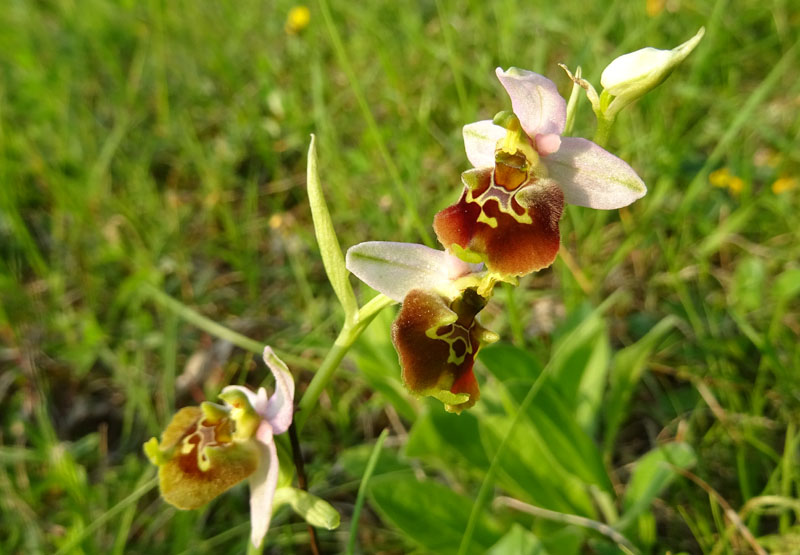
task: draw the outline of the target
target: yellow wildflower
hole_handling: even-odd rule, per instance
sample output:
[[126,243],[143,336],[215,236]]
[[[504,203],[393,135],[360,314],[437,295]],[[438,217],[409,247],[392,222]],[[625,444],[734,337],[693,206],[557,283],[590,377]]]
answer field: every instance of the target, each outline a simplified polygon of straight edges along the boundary
[[310,11],[308,7],[304,5],[298,5],[293,7],[292,7],[288,13],[285,25],[285,31],[289,34],[297,34],[305,29],[308,25],[310,21]]
[[799,182],[798,178],[794,177],[786,176],[782,176],[775,181],[771,186],[772,192],[776,194],[780,194],[797,188]]
[[646,0],[646,11],[648,16],[653,17],[658,16],[663,10],[666,4],[666,0]]
[[743,190],[744,184],[743,180],[739,177],[731,174],[728,168],[722,168],[717,170],[716,170],[709,175],[709,181],[712,186],[729,189],[730,193],[737,194]]

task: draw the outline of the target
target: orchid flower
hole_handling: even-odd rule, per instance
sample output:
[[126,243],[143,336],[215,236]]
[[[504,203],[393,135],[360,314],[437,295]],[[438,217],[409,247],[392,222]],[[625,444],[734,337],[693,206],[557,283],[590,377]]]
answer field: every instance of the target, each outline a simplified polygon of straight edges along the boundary
[[273,436],[287,431],[293,419],[294,380],[286,365],[278,358],[270,347],[265,347],[262,357],[275,378],[276,386],[274,394],[268,398],[265,388],[261,388],[255,393],[245,387],[231,386],[224,388],[220,396],[226,405],[205,402],[199,407],[185,407],[176,413],[162,435],[161,443],[154,437],[144,445],[145,454],[159,467],[159,484],[163,499],[178,508],[187,510],[199,508],[243,480],[249,478],[250,491],[251,539],[254,546],[259,547],[268,530],[272,512],[273,500],[278,481],[278,456]]
[[646,193],[646,187],[634,170],[625,162],[589,140],[562,136],[566,121],[566,103],[551,80],[532,72],[511,67],[507,72],[498,67],[495,73],[511,98],[513,114],[501,113],[494,121],[486,120],[467,125],[463,129],[467,157],[475,168],[461,174],[465,189],[458,202],[438,213],[434,220],[434,229],[440,242],[457,256],[470,262],[485,261],[488,270],[502,277],[520,276],[550,266],[556,257],[560,241],[558,224],[565,202],[600,209],[614,209],[628,205]]
[[413,394],[433,396],[443,402],[446,410],[457,413],[474,405],[481,396],[473,370],[475,358],[482,345],[496,341],[498,336],[479,324],[476,317],[486,304],[491,293],[493,278],[484,271],[481,264],[469,264],[446,252],[415,244],[376,241],[357,244],[347,251],[345,267],[368,285],[403,305],[392,327],[392,341],[399,355],[403,383]]

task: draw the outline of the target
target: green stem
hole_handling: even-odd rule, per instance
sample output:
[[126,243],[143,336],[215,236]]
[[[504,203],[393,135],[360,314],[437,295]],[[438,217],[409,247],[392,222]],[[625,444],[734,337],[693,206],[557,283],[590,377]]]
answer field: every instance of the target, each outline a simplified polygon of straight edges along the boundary
[[296,422],[298,430],[302,429],[311,411],[316,404],[322,392],[330,381],[335,371],[356,338],[353,333],[354,328],[344,327],[331,348],[328,352],[307,388],[298,406],[294,421]]
[[263,540],[261,545],[257,547],[253,545],[253,543],[248,536],[247,543],[247,548],[246,555],[262,555],[263,551],[264,542]]
[[396,301],[380,294],[367,303],[359,310],[355,320],[355,324],[351,326],[345,325],[337,337],[333,345],[326,355],[305,392],[298,405],[298,411],[295,416],[295,420],[298,432],[302,431],[304,425],[311,412],[325,388],[332,378],[335,371],[350,348],[372,320],[382,310]]
[[607,144],[610,136],[610,132],[614,122],[614,119],[608,119],[602,115],[598,114],[597,119],[597,126],[593,141],[598,145],[604,148]]
[[593,141],[603,148],[607,145],[611,130],[616,118],[617,111],[608,109],[614,98],[604,89],[599,98],[599,109],[594,110],[597,120],[597,129]]

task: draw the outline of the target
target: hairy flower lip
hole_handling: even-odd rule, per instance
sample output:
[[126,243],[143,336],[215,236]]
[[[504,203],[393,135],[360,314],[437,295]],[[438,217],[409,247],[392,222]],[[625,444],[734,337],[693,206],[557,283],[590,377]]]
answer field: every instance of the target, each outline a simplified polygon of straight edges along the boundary
[[556,257],[560,246],[559,223],[563,208],[563,192],[552,179],[534,177],[526,168],[509,165],[499,159],[494,169],[484,168],[470,170],[463,175],[465,186],[459,201],[435,215],[434,227],[438,240],[447,248],[455,251],[462,249],[478,252],[484,257],[488,269],[503,279],[518,277],[549,266]]
[[432,396],[443,402],[447,411],[459,413],[475,404],[481,395],[473,370],[475,357],[482,345],[496,340],[497,336],[480,325],[475,317],[488,301],[472,288],[468,288],[458,297],[451,301],[434,292],[422,289],[415,289],[409,292],[392,327],[392,340],[400,359],[403,382],[411,393],[422,396]]

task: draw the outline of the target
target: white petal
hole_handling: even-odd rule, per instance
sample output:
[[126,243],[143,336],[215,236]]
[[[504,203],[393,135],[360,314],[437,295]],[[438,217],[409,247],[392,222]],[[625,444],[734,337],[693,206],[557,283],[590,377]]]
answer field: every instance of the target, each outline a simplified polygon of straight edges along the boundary
[[263,416],[267,419],[272,427],[273,433],[278,434],[284,433],[292,423],[294,409],[293,401],[295,386],[292,375],[286,365],[274,352],[271,347],[266,346],[263,353],[263,359],[275,378],[276,385],[274,394],[269,398]]
[[566,102],[560,95],[554,83],[548,79],[536,73],[512,67],[505,71],[498,67],[495,72],[511,99],[513,111],[519,119],[522,127],[529,137],[534,137],[538,134],[562,134],[566,123]]
[[436,250],[423,245],[408,243],[372,241],[358,244],[348,249],[346,256],[346,268],[368,285],[394,300],[401,302],[409,291],[416,288],[435,289],[446,287],[455,279],[480,270],[481,265],[469,264],[443,251]]
[[506,129],[495,124],[490,120],[480,121],[463,126],[463,136],[467,157],[472,165],[477,168],[490,167],[494,167],[496,145],[499,140],[505,137]]
[[645,195],[646,189],[644,182],[628,164],[589,140],[573,137],[562,137],[561,147],[557,152],[542,158],[549,171],[549,176],[558,182],[564,193],[566,202],[577,205],[600,209],[616,209],[627,205]]
[[273,499],[278,480],[278,458],[276,448],[272,438],[271,430],[267,422],[262,421],[257,434],[257,444],[260,450],[259,464],[256,470],[249,480],[250,490],[251,536],[251,541],[255,547],[259,548],[269,528],[272,511]]

